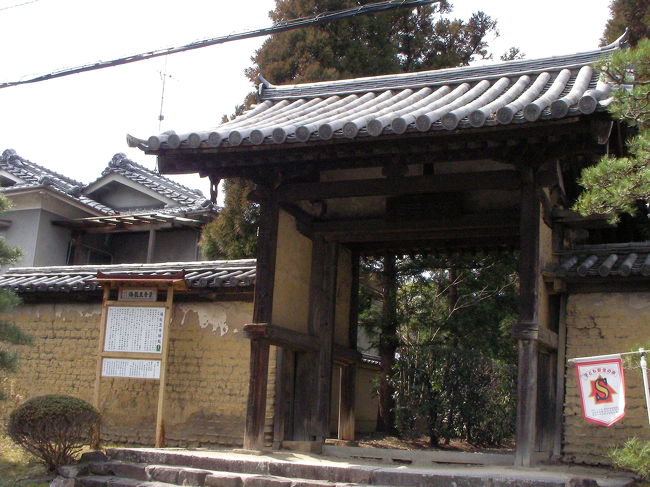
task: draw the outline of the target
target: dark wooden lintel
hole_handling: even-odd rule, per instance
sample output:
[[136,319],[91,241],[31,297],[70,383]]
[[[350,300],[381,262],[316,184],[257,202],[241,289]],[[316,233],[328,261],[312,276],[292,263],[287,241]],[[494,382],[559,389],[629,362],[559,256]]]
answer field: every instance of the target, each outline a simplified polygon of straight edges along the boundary
[[[315,336],[303,333],[279,326],[265,323],[253,323],[243,325],[244,336],[249,339],[264,341],[272,345],[293,351],[304,352],[315,352],[319,350],[319,339]],[[356,364],[361,362],[362,358],[361,354],[357,351],[345,346],[334,344],[333,350],[334,360],[337,364],[344,365]]]
[[356,233],[371,234],[410,231],[425,232],[431,230],[476,229],[499,228],[518,228],[519,222],[519,212],[506,210],[475,214],[467,214],[459,217],[445,218],[438,217],[425,220],[405,220],[393,221],[373,218],[365,219],[317,221],[312,223],[313,234],[335,235],[339,234],[343,236]]
[[330,182],[304,183],[291,184],[277,188],[276,192],[278,200],[283,201],[318,200],[322,199],[369,196],[392,196],[406,194],[418,194],[481,190],[515,190],[520,186],[519,172],[506,170],[469,173],[457,173],[437,175],[338,181]]
[[426,242],[464,240],[462,241],[498,238],[516,238],[519,234],[519,229],[517,225],[504,225],[485,228],[469,228],[435,229],[391,231],[378,231],[370,233],[365,233],[362,231],[354,233],[335,233],[329,234],[325,237],[331,241],[335,241],[346,244],[362,243],[391,242],[414,242],[421,241]]
[[444,238],[419,239],[411,240],[407,239],[390,242],[383,241],[350,243],[344,244],[350,249],[364,255],[381,256],[387,252],[397,254],[420,253],[439,253],[446,254],[458,251],[510,251],[519,248],[519,236],[516,234],[507,236],[486,238],[482,237]]

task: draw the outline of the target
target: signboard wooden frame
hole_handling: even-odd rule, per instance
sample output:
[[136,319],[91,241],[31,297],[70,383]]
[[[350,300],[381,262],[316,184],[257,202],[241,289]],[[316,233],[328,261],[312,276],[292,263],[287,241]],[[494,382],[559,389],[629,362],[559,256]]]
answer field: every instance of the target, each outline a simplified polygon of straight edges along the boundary
[[[159,380],[159,385],[156,418],[156,428],[155,447],[163,447],[165,442],[164,425],[164,413],[165,395],[169,342],[169,332],[172,313],[174,290],[184,288],[184,277],[182,273],[178,276],[165,276],[168,278],[155,280],[156,291],[161,288],[166,289],[166,298],[165,302],[119,300],[120,290],[131,284],[142,284],[143,279],[139,276],[134,276],[133,281],[129,282],[130,276],[121,276],[112,279],[105,275],[98,274],[97,281],[101,283],[104,289],[103,293],[102,308],[98,346],[94,396],[94,405],[99,411],[100,407],[101,381],[104,359],[114,359],[160,361],[160,374],[158,379],[144,378],[135,378],[141,380]],[[139,307],[160,308],[164,309],[164,316],[162,334],[162,344],[160,352],[149,353],[145,352],[105,351],[108,313],[111,307],[126,307],[135,308]],[[118,301],[110,301],[111,289],[118,287]],[[127,377],[110,376],[114,379],[127,379]],[[95,446],[99,446],[99,432],[97,437]],[[151,285],[151,280],[147,280],[146,284]]]

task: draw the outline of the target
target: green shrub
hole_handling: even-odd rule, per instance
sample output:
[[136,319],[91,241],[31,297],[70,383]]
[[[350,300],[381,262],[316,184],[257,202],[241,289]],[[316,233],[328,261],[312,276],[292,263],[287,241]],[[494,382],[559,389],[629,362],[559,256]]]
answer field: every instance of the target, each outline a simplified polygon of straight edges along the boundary
[[93,406],[80,399],[63,395],[45,395],[30,399],[19,406],[11,413],[7,428],[7,432],[11,439],[30,453],[41,459],[50,470],[54,470],[59,466],[71,463],[76,455],[85,445],[90,443],[100,423],[100,414]]
[[439,345],[406,346],[399,349],[394,373],[391,379],[395,388],[396,410],[396,425],[402,437],[427,435],[432,446],[460,437],[475,446],[499,446],[514,436],[516,405],[515,391],[516,385],[516,367],[485,356],[477,351]]
[[607,453],[615,467],[629,470],[635,473],[645,480],[650,480],[650,442],[645,442],[634,437],[628,439],[622,446],[614,448]]

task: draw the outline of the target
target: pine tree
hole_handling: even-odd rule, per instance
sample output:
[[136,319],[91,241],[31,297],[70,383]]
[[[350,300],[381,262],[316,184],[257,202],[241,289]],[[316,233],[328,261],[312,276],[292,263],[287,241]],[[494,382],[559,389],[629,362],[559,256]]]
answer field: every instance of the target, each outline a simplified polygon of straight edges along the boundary
[[[0,322],[0,374],[15,371],[18,361],[18,353],[9,349],[9,345],[22,345],[31,343],[30,337],[14,324],[6,320]],[[20,249],[10,247],[4,239],[0,237],[0,265],[8,265],[14,263],[21,255]],[[2,289],[0,292],[0,313],[7,313],[19,303],[19,298],[12,292]],[[0,195],[0,212],[5,211],[10,205],[8,200],[2,195]]]
[[596,213],[610,215],[611,221],[617,221],[620,213],[635,214],[639,201],[647,203],[650,198],[650,40],[640,40],[636,48],[616,52],[610,60],[602,64],[602,70],[605,76],[619,87],[614,96],[614,102],[608,107],[614,118],[622,121],[638,130],[637,135],[631,138],[627,144],[627,155],[623,157],[605,156],[597,164],[582,171],[580,183],[585,189],[578,198],[574,208],[584,215]]

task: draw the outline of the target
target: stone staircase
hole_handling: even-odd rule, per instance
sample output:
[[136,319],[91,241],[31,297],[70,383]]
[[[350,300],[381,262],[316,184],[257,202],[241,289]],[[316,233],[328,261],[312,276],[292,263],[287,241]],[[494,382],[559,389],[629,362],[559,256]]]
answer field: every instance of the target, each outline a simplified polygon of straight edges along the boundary
[[291,460],[263,457],[253,455],[211,454],[205,452],[135,449],[110,449],[103,461],[92,461],[88,463],[83,476],[78,476],[65,487],[169,487],[182,486],[215,487],[363,487],[367,486],[462,487],[594,487],[601,485],[622,486],[631,483],[601,484],[591,478],[566,476],[514,470],[446,468],[387,467],[380,465],[366,465],[343,462],[317,461],[308,458],[300,459],[293,455]]

